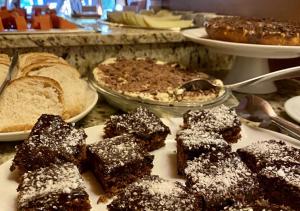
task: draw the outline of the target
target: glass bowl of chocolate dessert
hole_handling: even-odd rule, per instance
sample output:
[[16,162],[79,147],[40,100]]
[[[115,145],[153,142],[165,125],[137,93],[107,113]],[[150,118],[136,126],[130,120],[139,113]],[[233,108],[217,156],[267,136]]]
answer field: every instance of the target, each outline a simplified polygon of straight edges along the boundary
[[[121,109],[124,111],[128,111],[142,105],[147,107],[158,115],[163,116],[169,115],[174,116],[179,116],[189,110],[212,107],[224,103],[231,95],[230,91],[225,89],[220,86],[206,90],[188,91],[183,91],[177,88],[184,83],[193,79],[198,78],[211,79],[211,76],[199,71],[186,68],[174,63],[166,63],[152,59],[146,58],[136,58],[132,59],[118,58],[110,58],[101,63],[95,68],[90,76],[90,81],[100,94],[105,98],[107,102],[113,106]],[[222,85],[222,81],[216,78],[214,82]]]

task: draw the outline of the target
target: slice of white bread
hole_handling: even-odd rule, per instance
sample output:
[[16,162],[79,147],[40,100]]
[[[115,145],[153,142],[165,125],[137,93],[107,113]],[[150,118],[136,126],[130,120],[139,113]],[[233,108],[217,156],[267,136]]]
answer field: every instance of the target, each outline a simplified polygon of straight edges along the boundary
[[0,62],[0,87],[1,85],[4,81],[7,75],[9,67],[8,65],[2,64]]
[[58,64],[56,65],[50,66],[32,70],[26,74],[32,76],[42,76],[51,78],[58,82],[61,86],[63,91],[65,103],[65,107],[63,117],[64,119],[68,119],[82,112],[85,108],[87,103],[88,93],[90,91],[90,87],[88,86],[87,82],[79,78],[79,74],[78,71],[70,66]]
[[49,78],[36,76],[29,76],[27,77],[22,77],[18,79],[11,81],[4,91],[0,97],[0,132],[22,131],[31,129],[41,114],[47,114],[62,115],[63,113],[64,107],[62,90],[59,84],[54,80]]
[[[31,69],[36,67],[35,65],[45,64],[43,65],[45,66],[51,64],[64,64],[68,65],[68,62],[67,62],[62,58],[54,54],[42,52],[34,52],[30,53],[27,53],[19,55],[18,67],[19,71],[19,72],[28,71],[27,69]],[[20,76],[19,73],[18,76],[19,77]]]
[[0,64],[3,64],[9,66],[10,64],[10,59],[8,55],[6,54],[0,54]]

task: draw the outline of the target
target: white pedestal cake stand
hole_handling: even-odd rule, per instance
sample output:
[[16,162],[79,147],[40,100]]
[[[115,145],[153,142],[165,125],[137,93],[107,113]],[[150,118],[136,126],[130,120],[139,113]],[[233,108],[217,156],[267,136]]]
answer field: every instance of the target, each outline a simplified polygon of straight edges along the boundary
[[[207,38],[207,34],[204,28],[198,28],[196,29],[190,29],[182,31],[183,36],[192,41],[203,45],[207,47],[211,50],[220,53],[231,55],[235,55],[236,59],[231,70],[230,71],[224,81],[225,84],[229,84],[238,82],[252,78],[260,75],[265,74],[270,72],[268,63],[268,59],[279,59],[300,57],[300,46],[286,46],[264,45],[252,44],[238,43],[214,40]],[[276,88],[273,82],[266,82],[252,86],[244,87],[236,90],[240,92],[262,94],[271,93],[276,91]]]

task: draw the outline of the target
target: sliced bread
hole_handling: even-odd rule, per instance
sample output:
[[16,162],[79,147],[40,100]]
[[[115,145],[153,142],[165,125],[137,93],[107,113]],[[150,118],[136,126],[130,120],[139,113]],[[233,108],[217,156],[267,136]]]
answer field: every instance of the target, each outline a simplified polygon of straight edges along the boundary
[[8,55],[6,54],[0,54],[0,64],[3,64],[9,66],[10,62],[10,59]]
[[0,132],[22,131],[31,129],[41,114],[47,114],[62,115],[64,108],[64,103],[62,90],[59,84],[54,80],[46,77],[34,76],[27,76],[11,81],[4,91],[0,97]]
[[20,54],[19,59],[18,66],[19,72],[22,72],[28,68],[32,68],[31,65],[42,64],[68,64],[64,59],[54,54],[42,52],[34,52],[30,53]]
[[0,62],[0,87],[1,85],[4,81],[7,75],[9,67],[8,65],[2,64]]
[[79,78],[79,74],[76,69],[69,66],[57,64],[52,66],[42,68],[28,72],[27,75],[34,76],[41,76],[48,77],[57,81],[61,86],[64,94],[65,104],[65,108],[63,117],[66,119],[70,118],[80,113],[85,109],[87,102],[87,96],[90,89],[86,81]]

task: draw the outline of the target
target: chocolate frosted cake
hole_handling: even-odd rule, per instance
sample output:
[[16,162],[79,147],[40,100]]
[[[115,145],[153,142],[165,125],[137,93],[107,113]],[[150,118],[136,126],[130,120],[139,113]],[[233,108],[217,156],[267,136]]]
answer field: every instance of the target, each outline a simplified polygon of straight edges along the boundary
[[300,210],[300,163],[285,162],[269,165],[263,169],[258,173],[258,177],[259,181],[265,192],[265,196],[270,201],[277,204],[287,205],[296,210]]
[[17,208],[22,211],[37,210],[69,210],[86,211],[91,209],[88,195],[85,190],[84,182],[76,166],[71,163],[66,163],[61,165],[51,164],[50,166],[25,173],[22,177],[21,182],[18,188]]
[[221,134],[226,141],[230,143],[236,143],[241,136],[240,134],[241,128],[241,123],[235,111],[223,105],[219,106],[208,109],[190,111],[186,112],[183,116],[184,128],[191,128],[196,127],[196,128]]
[[110,211],[123,210],[159,210],[172,211],[176,210],[195,211],[199,211],[203,210],[202,206],[203,206],[201,198],[196,197],[185,188],[181,183],[168,181],[159,177],[155,175],[150,175],[152,176],[147,176],[130,185],[126,188],[118,195],[113,199],[112,203],[107,206]]
[[169,103],[180,102],[205,102],[213,100],[224,94],[224,89],[220,88],[223,84],[221,80],[216,79],[212,82],[220,86],[219,87],[208,89],[210,90],[201,90],[196,92],[188,91],[183,92],[183,90],[177,88],[182,84],[195,78],[212,78],[199,70],[193,70],[179,66],[181,65],[173,64],[169,64],[148,58],[135,58],[131,59],[121,58],[112,58],[103,62],[96,67],[93,72],[95,78],[98,84],[106,89],[114,91],[124,95],[140,99]]
[[149,175],[151,172],[153,166],[152,161],[153,163],[154,156],[145,151],[141,145],[136,143],[136,139],[133,135],[126,134],[118,136],[112,138],[108,138],[88,146],[87,154],[88,160],[89,165],[92,171],[108,196],[113,194],[119,191],[120,189],[125,187],[139,178],[145,175]]
[[271,164],[285,162],[292,162],[300,164],[300,149],[295,148],[291,146],[286,145],[286,143],[282,141],[276,140],[268,140],[256,142],[250,145],[243,148],[237,150],[237,152],[241,158],[253,172],[258,172],[266,166]]
[[86,150],[85,139],[87,137],[83,129],[76,129],[72,123],[67,123],[59,116],[43,114],[38,120],[31,132],[27,140],[18,146],[17,147],[11,170],[17,168],[22,172],[31,171],[39,168],[48,166],[52,163],[59,164],[66,162],[71,162],[80,168],[86,157]]
[[256,175],[251,172],[235,153],[224,155],[220,153],[217,155],[213,155],[203,156],[187,162],[187,166],[185,170],[185,174],[187,179],[186,183],[187,187],[194,192],[194,193],[204,197],[205,206],[207,210],[219,210],[226,206],[239,202],[241,203],[255,200],[258,196],[260,192],[257,180],[256,179]]
[[296,22],[278,21],[270,19],[249,18],[243,17],[233,16],[228,17],[219,17],[211,19],[206,23],[205,22],[205,27],[209,38],[219,40],[242,43],[262,44],[271,45],[300,45],[300,24]]
[[105,124],[105,137],[107,138],[117,136],[123,134],[132,134],[137,137],[139,142],[149,151],[157,149],[165,145],[165,139],[170,132],[170,129],[165,125],[163,123],[155,114],[151,112],[147,109],[143,107],[138,107],[137,109],[127,114],[115,115],[111,116],[109,120]]
[[187,161],[209,153],[217,153],[221,152],[225,154],[226,153],[231,151],[231,146],[223,139],[221,135],[215,133],[202,130],[198,130],[196,127],[191,129],[185,129],[178,132],[176,137],[177,147],[177,168],[179,174],[184,174],[184,170],[186,166]]

